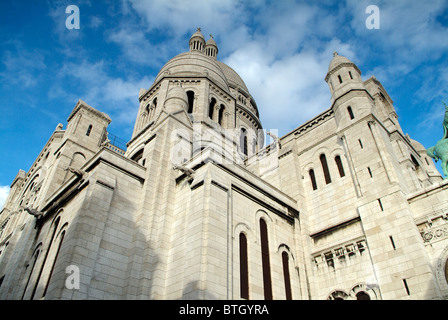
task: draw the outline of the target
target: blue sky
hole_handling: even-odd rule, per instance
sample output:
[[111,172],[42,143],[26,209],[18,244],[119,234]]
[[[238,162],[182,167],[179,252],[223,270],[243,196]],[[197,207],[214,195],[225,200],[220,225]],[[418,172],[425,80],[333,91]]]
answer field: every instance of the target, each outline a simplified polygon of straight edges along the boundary
[[[188,39],[200,26],[206,38],[212,32],[219,48],[218,59],[228,64],[240,74],[258,105],[264,129],[276,129],[283,135],[330,107],[330,92],[324,80],[334,50],[349,58],[361,69],[364,81],[374,74],[382,83],[394,101],[403,131],[428,148],[442,137],[443,100],[448,103],[448,1],[387,0],[320,1],[178,0],[52,0],[1,0],[0,5],[0,146],[3,153],[0,159],[0,204],[18,170],[28,170],[58,124],[64,124],[79,98],[113,118],[108,131],[125,140],[130,140],[138,107],[139,88],[149,88],[161,67],[172,57],[188,50]],[[80,15],[80,29],[66,29],[66,7],[70,5],[77,5]],[[376,5],[379,9],[379,29],[367,29],[368,5]]]

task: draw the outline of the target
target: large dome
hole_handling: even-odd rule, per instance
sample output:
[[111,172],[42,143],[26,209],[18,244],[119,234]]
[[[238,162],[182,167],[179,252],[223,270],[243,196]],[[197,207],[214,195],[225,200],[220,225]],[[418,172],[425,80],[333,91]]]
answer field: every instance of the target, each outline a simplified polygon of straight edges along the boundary
[[250,95],[247,86],[237,72],[225,63],[217,60],[218,47],[212,36],[206,43],[199,27],[198,29],[191,37],[189,42],[190,46],[190,51],[179,54],[167,62],[162,68],[157,75],[154,83],[156,83],[166,76],[171,77],[202,77],[207,76],[223,89],[230,93],[229,86],[236,89],[242,89],[246,95]]
[[216,62],[223,72],[226,77],[229,84],[229,85],[243,89],[249,95],[249,91],[241,77],[240,77],[236,71],[226,64],[220,61],[216,61]]
[[213,59],[198,51],[192,51],[179,54],[170,60],[162,67],[155,80],[155,84],[164,76],[186,77],[199,76],[208,76],[226,91],[229,91],[229,87],[227,77],[225,73],[218,65],[218,61]]

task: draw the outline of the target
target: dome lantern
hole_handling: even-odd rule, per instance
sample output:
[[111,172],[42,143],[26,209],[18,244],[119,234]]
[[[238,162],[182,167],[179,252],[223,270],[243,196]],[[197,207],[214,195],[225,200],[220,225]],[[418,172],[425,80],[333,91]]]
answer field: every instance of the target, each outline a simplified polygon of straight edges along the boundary
[[204,51],[205,43],[205,39],[202,33],[201,32],[201,28],[197,28],[197,30],[191,37],[189,41],[190,51],[190,52],[197,51],[202,52]]
[[210,34],[210,39],[206,42],[205,49],[205,54],[215,59],[217,59],[218,49],[217,45],[213,38],[213,36],[214,35]]

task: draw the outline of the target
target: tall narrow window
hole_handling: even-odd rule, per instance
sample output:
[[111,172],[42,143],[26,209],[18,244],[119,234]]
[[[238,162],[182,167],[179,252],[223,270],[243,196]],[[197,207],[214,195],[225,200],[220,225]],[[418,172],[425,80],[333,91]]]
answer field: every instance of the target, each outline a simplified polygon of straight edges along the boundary
[[394,240],[392,236],[389,236],[391,244],[394,250],[396,250],[396,248]]
[[91,124],[88,126],[88,128],[86,132],[86,136],[90,136],[91,131],[93,127]]
[[283,268],[284,280],[285,286],[286,300],[292,300],[292,295],[290,278],[289,267],[289,257],[288,253],[284,251],[282,254],[282,260]]
[[225,108],[223,104],[222,104],[221,103],[219,112],[218,117],[218,122],[222,127],[223,121],[224,110]]
[[53,273],[56,262],[60,251],[65,234],[65,230],[61,233],[60,237],[59,244],[54,258],[52,266],[47,283],[44,290],[42,297],[45,297],[48,287],[50,283],[51,278]]
[[40,253],[40,250],[36,250],[36,251],[33,256],[33,260],[29,275],[28,279],[26,283],[24,293],[23,291],[22,297],[21,299],[23,300],[29,284],[31,277],[32,277],[35,266]]
[[331,183],[331,177],[329,171],[327,162],[326,157],[324,154],[321,154],[320,157],[320,159],[322,167],[323,170],[326,183],[327,184]]
[[412,161],[414,164],[416,169],[418,169],[420,166],[419,162],[417,161],[415,157],[411,154],[410,156]]
[[240,137],[240,149],[243,154],[247,156],[248,154],[248,143],[247,134],[247,130],[243,128],[241,128]]
[[340,75],[338,75],[338,78],[341,85],[343,83],[342,79]]
[[213,114],[216,102],[217,101],[213,98],[212,97],[209,107],[209,118],[212,119],[213,119]]
[[353,78],[351,71],[349,71],[349,75],[352,80]]
[[380,207],[381,211],[384,211],[383,205],[382,204],[381,199],[377,199],[378,201],[378,203]]
[[340,177],[344,177],[345,175],[344,169],[342,163],[341,159],[339,155],[338,154],[335,158],[335,161],[337,165],[340,176]]
[[239,239],[240,253],[240,294],[241,298],[245,299],[249,299],[249,290],[248,271],[248,267],[247,244],[247,239],[244,233],[240,233]]
[[187,91],[188,103],[188,113],[193,113],[194,99],[194,92],[192,91]]
[[315,170],[311,169],[309,170],[309,174],[312,185],[313,190],[316,190],[317,189],[317,185],[314,171]]
[[270,264],[269,251],[268,236],[267,229],[267,225],[264,219],[260,219],[260,228],[261,248],[262,260],[263,278],[263,282],[264,294],[265,300],[272,300],[273,298],[272,294]]
[[352,109],[350,105],[349,107],[348,105],[347,110],[349,114],[350,119],[353,120],[354,118],[354,114]]
[[407,281],[406,279],[402,279],[403,281],[404,286],[406,291],[408,295],[410,295],[410,291],[408,286]]
[[53,227],[53,231],[49,241],[49,244],[43,261],[42,266],[40,269],[38,277],[36,282],[31,296],[31,300],[33,300],[41,278],[43,270],[45,265],[51,248],[56,234],[57,228],[59,224],[60,220],[60,216],[59,218],[58,216],[54,223]]

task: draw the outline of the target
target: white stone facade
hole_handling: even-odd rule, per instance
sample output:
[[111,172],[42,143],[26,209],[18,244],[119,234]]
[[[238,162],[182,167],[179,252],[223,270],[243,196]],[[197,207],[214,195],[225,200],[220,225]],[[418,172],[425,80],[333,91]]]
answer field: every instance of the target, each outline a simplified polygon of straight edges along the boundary
[[448,299],[448,181],[442,179],[422,145],[403,134],[390,97],[375,76],[363,82],[360,70],[352,61],[335,53],[326,77],[332,95],[331,107],[281,138],[271,135],[272,143],[265,147],[257,105],[240,76],[232,69],[217,59],[218,47],[212,38],[206,42],[199,29],[189,40],[190,50],[171,59],[161,70],[150,88],[139,92],[140,105],[132,137],[124,151],[108,140],[107,127],[112,119],[80,100],[69,117],[65,130],[60,123],[28,172],[20,170],[11,185],[10,194],[0,214],[0,299],[290,299],[305,300],[336,299]]

